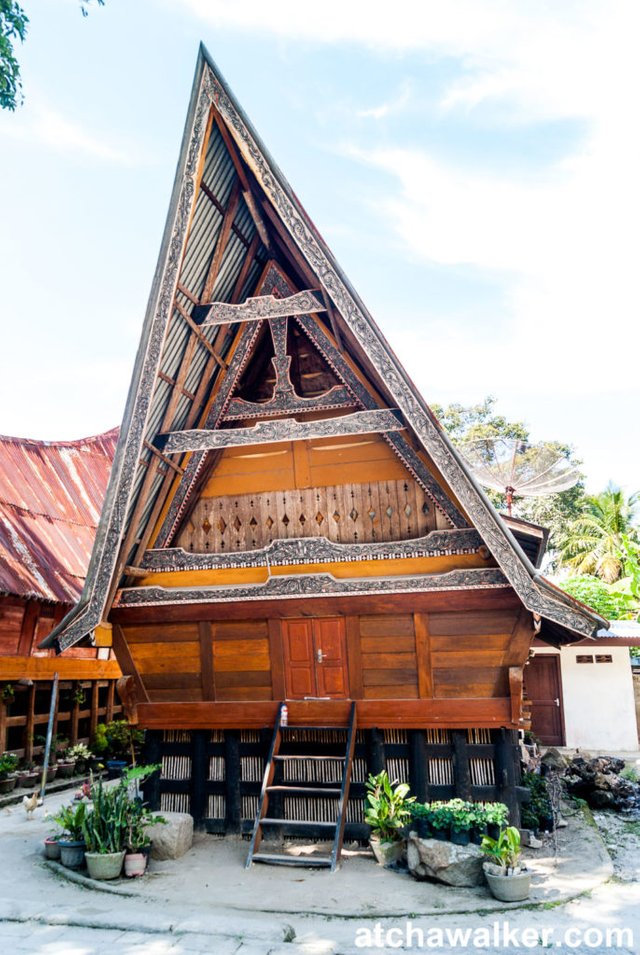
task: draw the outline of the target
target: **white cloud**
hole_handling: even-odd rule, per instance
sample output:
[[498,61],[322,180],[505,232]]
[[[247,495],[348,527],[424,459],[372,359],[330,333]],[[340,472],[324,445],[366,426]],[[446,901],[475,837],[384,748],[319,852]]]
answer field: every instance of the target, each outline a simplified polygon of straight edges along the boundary
[[136,149],[115,143],[108,134],[98,134],[67,118],[59,112],[46,106],[30,104],[19,113],[0,116],[0,135],[78,157],[102,160],[107,163],[130,166],[137,165],[141,160],[141,155]]
[[380,120],[403,111],[409,103],[411,99],[412,92],[410,83],[405,82],[400,89],[396,96],[376,106],[359,110],[357,114],[360,118]]

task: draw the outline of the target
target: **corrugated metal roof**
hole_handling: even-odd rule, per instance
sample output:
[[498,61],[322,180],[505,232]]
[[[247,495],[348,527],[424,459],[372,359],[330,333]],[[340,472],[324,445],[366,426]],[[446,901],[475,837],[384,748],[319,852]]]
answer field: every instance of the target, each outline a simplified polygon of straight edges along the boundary
[[100,515],[118,435],[117,427],[103,434],[75,441],[51,442],[0,436],[0,592],[68,604],[76,601],[81,592]]

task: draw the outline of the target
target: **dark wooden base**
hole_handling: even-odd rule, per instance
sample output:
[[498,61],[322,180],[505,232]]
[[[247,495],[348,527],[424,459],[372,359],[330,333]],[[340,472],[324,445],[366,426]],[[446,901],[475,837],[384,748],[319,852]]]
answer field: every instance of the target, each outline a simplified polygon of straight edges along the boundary
[[[520,805],[527,793],[521,788],[517,731],[502,729],[379,729],[359,730],[355,749],[349,813],[345,838],[364,839],[368,833],[362,822],[367,774],[386,768],[391,778],[409,782],[413,793],[421,801],[458,797],[480,801],[499,801],[508,804],[512,824],[520,823]],[[253,825],[271,733],[270,727],[258,730],[196,730],[179,732],[153,729],[146,732],[146,759],[152,762],[164,761],[165,771],[147,782],[144,795],[154,810],[178,809],[192,813],[197,826],[216,833],[249,833]],[[330,755],[345,747],[338,730],[327,729],[323,741],[311,743],[291,727],[288,752],[310,754],[313,745],[318,753]],[[284,799],[273,797],[269,813],[277,818],[300,818],[300,800],[293,812]],[[319,818],[310,810],[308,819]],[[322,794],[312,797],[322,802]],[[191,767],[185,774],[184,765]]]

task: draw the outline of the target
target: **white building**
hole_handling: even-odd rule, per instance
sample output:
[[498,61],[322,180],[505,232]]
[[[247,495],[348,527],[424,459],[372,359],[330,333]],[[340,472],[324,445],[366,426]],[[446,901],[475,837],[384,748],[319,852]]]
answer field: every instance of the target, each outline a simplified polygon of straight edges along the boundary
[[601,630],[596,637],[556,649],[538,641],[534,644],[533,655],[525,670],[525,688],[532,705],[532,731],[544,744],[589,750],[632,752],[639,749],[639,731],[629,646],[640,646],[640,623],[629,621],[614,621],[608,630]]

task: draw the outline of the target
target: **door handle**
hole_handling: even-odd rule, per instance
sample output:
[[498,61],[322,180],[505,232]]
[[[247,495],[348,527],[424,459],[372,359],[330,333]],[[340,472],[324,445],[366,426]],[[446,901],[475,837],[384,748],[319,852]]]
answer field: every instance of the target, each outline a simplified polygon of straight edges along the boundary
[[321,649],[319,647],[316,652],[316,659],[318,663],[322,663],[324,659],[324,655]]
[[559,698],[556,698],[554,701],[555,705],[558,707],[560,707],[560,702]]

